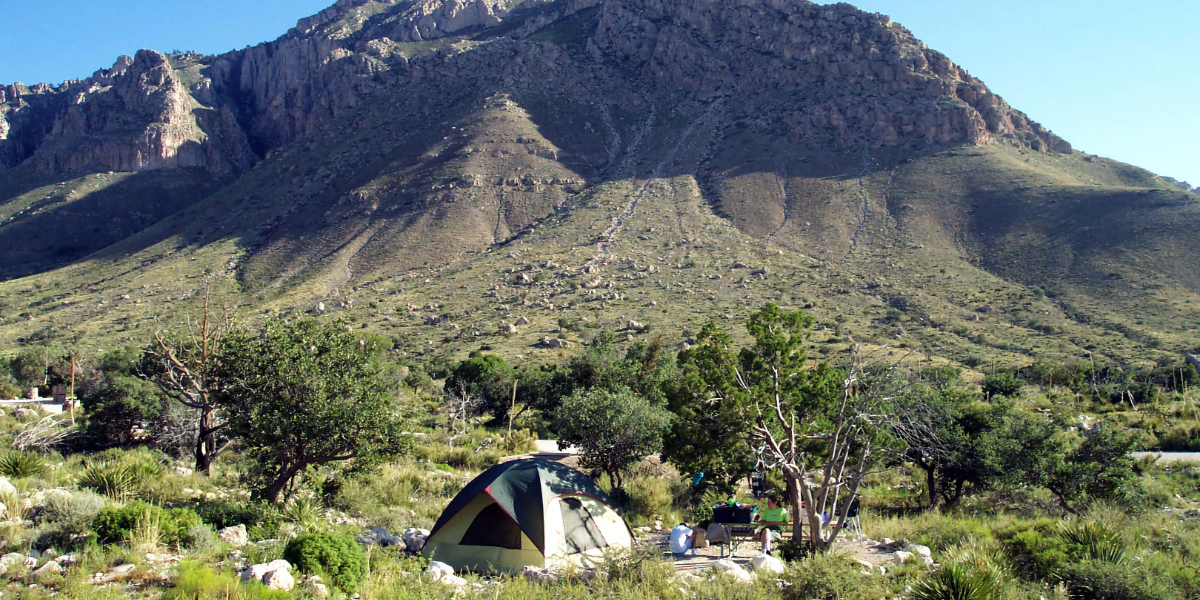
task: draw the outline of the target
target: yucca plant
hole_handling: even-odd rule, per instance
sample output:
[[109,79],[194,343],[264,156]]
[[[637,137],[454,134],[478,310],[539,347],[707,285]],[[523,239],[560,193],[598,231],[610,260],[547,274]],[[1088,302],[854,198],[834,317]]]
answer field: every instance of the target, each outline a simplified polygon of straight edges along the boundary
[[1001,580],[995,571],[990,572],[978,570],[963,562],[962,564],[946,564],[939,571],[915,585],[910,596],[914,600],[994,600],[999,598]]
[[1087,559],[1116,564],[1124,564],[1127,559],[1124,544],[1117,531],[1098,521],[1065,521],[1059,523],[1058,530],[1059,537],[1067,542],[1081,547],[1085,550]]
[[92,489],[99,493],[114,499],[123,500],[133,493],[137,486],[137,476],[128,466],[117,464],[93,463],[86,468],[79,481],[80,486]]
[[281,517],[284,522],[295,524],[306,530],[314,530],[320,527],[320,507],[311,498],[297,498],[285,507],[281,513]]
[[0,458],[0,475],[15,479],[20,479],[38,476],[44,472],[45,468],[41,455],[30,452],[9,452]]

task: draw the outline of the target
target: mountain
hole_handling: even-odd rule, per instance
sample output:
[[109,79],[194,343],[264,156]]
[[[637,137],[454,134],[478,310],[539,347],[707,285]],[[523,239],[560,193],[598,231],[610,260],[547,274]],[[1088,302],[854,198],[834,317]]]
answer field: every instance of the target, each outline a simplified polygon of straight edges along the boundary
[[[135,339],[139,323],[193,309],[202,278],[215,281],[219,296],[254,312],[336,310],[423,353],[461,352],[484,345],[537,355],[544,336],[586,339],[593,329],[650,320],[669,341],[683,341],[707,319],[731,320],[767,300],[812,310],[827,324],[827,354],[857,342],[894,353],[899,347],[968,364],[1082,359],[1093,352],[1122,363],[1163,361],[1197,344],[1199,198],[1174,181],[1074,149],[887,16],[795,0],[342,0],[273,42],[217,56],[142,51],[83,81],[3,88],[0,98],[0,238],[7,248],[0,291],[0,338],[25,344],[45,339]],[[531,320],[511,334],[491,335],[521,317]]]

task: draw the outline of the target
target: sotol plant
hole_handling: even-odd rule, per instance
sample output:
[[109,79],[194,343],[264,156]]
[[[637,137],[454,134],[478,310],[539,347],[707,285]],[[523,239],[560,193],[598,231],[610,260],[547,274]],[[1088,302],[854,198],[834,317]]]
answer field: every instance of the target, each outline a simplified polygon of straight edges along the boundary
[[19,479],[35,477],[43,473],[45,468],[40,455],[29,452],[9,452],[0,458],[0,475],[10,478]]

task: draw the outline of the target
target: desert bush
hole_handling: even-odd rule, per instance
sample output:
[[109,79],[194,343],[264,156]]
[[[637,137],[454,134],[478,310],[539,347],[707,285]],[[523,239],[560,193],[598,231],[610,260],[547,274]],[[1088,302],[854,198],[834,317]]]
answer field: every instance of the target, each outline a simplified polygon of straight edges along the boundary
[[1065,584],[1073,597],[1087,598],[1091,600],[1182,600],[1182,596],[1172,580],[1167,576],[1143,565],[1134,565],[1129,562],[1119,563],[1095,560],[1085,560],[1064,564],[1057,575]]
[[64,494],[52,494],[47,497],[41,514],[43,520],[57,524],[63,530],[72,533],[81,533],[90,526],[94,517],[104,508],[105,500],[102,496],[86,490],[82,490]]
[[250,540],[257,541],[274,537],[283,521],[275,506],[265,502],[245,499],[197,499],[179,506],[189,508],[199,515],[202,521],[219,530],[228,527],[245,524]]
[[35,477],[42,474],[45,469],[41,455],[31,452],[21,452],[13,451],[0,456],[0,475],[14,479],[21,479]]
[[987,376],[982,383],[982,390],[985,396],[989,397],[994,396],[1014,396],[1018,394],[1024,386],[1024,382],[1016,377],[1013,373],[1006,371],[1000,371]]
[[1029,579],[1050,579],[1070,558],[1070,549],[1067,543],[1054,533],[1057,519],[1041,519],[1036,521],[1020,522],[998,532],[997,536],[1001,541],[1006,552],[1019,572]]
[[238,577],[230,572],[218,572],[207,566],[194,561],[183,561],[176,568],[177,573],[172,582],[173,587],[164,588],[162,598],[166,600],[196,600],[200,599],[227,600],[290,600],[294,597],[290,593],[280,590],[272,590],[258,583],[241,584]]
[[99,543],[118,543],[135,536],[140,523],[143,527],[148,521],[157,520],[161,541],[169,546],[191,545],[192,539],[190,535],[192,527],[203,522],[195,512],[185,508],[164,509],[139,500],[118,508],[104,508],[93,518],[92,528]]
[[319,575],[328,579],[334,586],[351,595],[366,575],[366,557],[360,545],[352,537],[330,533],[306,533],[288,542],[282,557],[295,566],[302,573]]
[[822,553],[801,561],[792,566],[783,578],[792,585],[784,590],[783,597],[788,600],[850,600],[876,598],[884,596],[878,576],[872,575],[864,575],[860,567],[850,559],[843,556]]
[[[656,515],[665,517],[672,508],[674,500],[670,484],[667,480],[660,477],[644,476],[638,476],[630,479],[625,488],[631,510],[638,516],[649,519]],[[626,517],[633,520],[633,514]]]
[[501,448],[506,452],[512,454],[520,454],[529,452],[535,449],[534,443],[537,439],[536,434],[527,429],[520,429],[513,432],[502,440],[500,444]]

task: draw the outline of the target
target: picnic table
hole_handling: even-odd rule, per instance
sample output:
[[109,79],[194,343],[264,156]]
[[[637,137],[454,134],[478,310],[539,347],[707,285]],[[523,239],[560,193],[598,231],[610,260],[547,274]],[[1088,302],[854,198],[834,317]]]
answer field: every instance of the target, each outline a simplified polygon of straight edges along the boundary
[[776,526],[780,528],[781,533],[792,530],[793,525],[791,521],[784,523],[765,523],[761,522],[749,523],[717,523],[725,529],[726,539],[720,542],[712,542],[720,548],[720,557],[725,558],[728,551],[730,558],[734,555],[738,546],[742,543],[748,541],[759,541],[759,537],[755,534],[764,526]]

